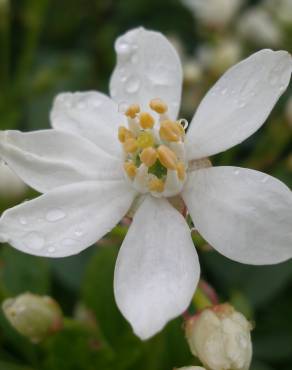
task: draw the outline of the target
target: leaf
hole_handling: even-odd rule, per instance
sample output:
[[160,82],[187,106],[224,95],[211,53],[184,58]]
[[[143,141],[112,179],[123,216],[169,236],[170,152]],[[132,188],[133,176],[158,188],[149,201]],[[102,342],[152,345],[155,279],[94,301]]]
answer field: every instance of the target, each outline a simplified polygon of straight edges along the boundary
[[113,279],[115,263],[118,252],[118,248],[110,246],[102,247],[100,246],[91,260],[87,269],[83,283],[82,293],[82,298],[87,306],[94,311],[99,326],[102,333],[109,344],[119,348],[120,344],[120,339],[124,334],[126,332],[130,332],[131,330],[119,311],[115,302],[113,290]]
[[1,260],[0,274],[3,285],[9,295],[16,295],[28,291],[39,294],[45,294],[49,292],[50,288],[50,281],[48,261],[44,258],[29,255],[16,250],[9,246],[4,246],[0,252],[0,262]]
[[19,365],[9,362],[1,361],[0,359],[0,370],[34,370],[30,367],[26,367],[21,365]]

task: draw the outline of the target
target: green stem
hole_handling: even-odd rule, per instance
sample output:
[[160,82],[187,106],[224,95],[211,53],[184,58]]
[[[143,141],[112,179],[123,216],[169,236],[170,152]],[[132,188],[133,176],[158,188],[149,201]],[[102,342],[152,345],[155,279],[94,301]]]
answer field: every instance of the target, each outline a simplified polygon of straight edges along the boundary
[[206,308],[214,306],[210,300],[200,287],[198,287],[192,300],[195,307],[198,311],[202,310]]
[[10,0],[2,0],[0,3],[0,73],[1,89],[5,88],[9,84],[10,64]]

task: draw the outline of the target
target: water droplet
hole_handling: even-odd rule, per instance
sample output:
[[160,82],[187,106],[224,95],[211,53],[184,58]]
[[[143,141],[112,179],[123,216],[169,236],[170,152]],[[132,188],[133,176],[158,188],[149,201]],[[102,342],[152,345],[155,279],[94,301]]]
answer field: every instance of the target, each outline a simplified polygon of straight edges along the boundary
[[92,104],[90,105],[94,107],[98,107],[103,103],[99,100],[92,100],[90,104]]
[[121,55],[129,55],[127,54],[131,53],[132,48],[130,44],[124,41],[121,41],[117,43],[116,48],[116,52]]
[[235,171],[234,169],[234,174],[237,175],[241,172],[237,169]]
[[42,235],[38,232],[30,232],[29,234],[25,235],[24,240],[25,246],[30,249],[39,250],[43,248],[44,244],[44,239]]
[[53,209],[49,211],[48,210],[46,217],[47,221],[51,222],[55,222],[64,218],[65,216],[65,214],[62,210],[58,209]]
[[70,238],[65,238],[67,239],[63,239],[61,243],[62,245],[63,246],[67,248],[68,247],[72,247],[76,245],[76,241],[75,240]]
[[239,101],[238,106],[240,108],[242,108],[246,106],[246,102],[242,101]]
[[185,130],[186,130],[189,124],[187,120],[185,119],[180,119],[179,122],[182,126],[184,129]]
[[222,89],[221,94],[224,95],[227,93],[227,88],[223,88],[225,89]]
[[122,113],[123,114],[125,113],[128,108],[129,104],[127,102],[123,102],[123,101],[119,103],[118,106],[118,112]]
[[138,90],[140,86],[140,81],[137,77],[133,76],[129,78],[128,79],[126,83],[126,91],[129,93],[136,93]]
[[54,253],[56,251],[55,247],[49,247],[48,250],[49,253]]
[[269,177],[268,176],[264,176],[261,180],[262,183],[266,183],[269,179]]
[[83,231],[78,229],[78,230],[75,231],[74,234],[79,237],[83,235]]
[[20,217],[19,221],[21,225],[26,225],[27,224],[27,220],[23,217]]

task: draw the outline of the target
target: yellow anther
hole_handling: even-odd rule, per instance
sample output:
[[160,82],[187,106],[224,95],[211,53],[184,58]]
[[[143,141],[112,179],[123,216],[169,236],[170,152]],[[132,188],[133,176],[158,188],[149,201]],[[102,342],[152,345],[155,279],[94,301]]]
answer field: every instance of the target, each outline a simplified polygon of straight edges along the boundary
[[154,144],[154,140],[153,135],[149,132],[145,131],[140,133],[137,139],[137,143],[138,147],[142,148],[143,149],[148,147],[152,147]]
[[170,120],[166,120],[161,122],[159,133],[162,140],[173,142],[176,142],[180,140],[182,135],[180,128],[178,126],[177,122],[175,122]]
[[152,99],[149,104],[150,108],[154,111],[160,114],[161,114],[165,113],[168,109],[168,108],[167,104],[162,101],[161,99],[157,98],[156,99]]
[[149,180],[148,186],[149,190],[155,192],[159,192],[159,193],[163,192],[164,188],[164,182],[160,179],[156,178],[152,178],[154,179]]
[[138,149],[137,140],[136,140],[133,138],[128,138],[124,143],[124,150],[128,153],[133,153]]
[[154,119],[149,113],[145,112],[141,112],[139,116],[140,120],[140,126],[144,129],[148,129],[153,128],[155,121]]
[[140,155],[140,158],[143,163],[148,167],[151,167],[156,162],[157,158],[157,153],[155,149],[151,147],[150,147],[143,149],[143,150]]
[[137,168],[134,164],[135,163],[129,162],[125,162],[124,165],[124,169],[128,176],[133,179],[136,176]]
[[186,173],[185,168],[185,167],[184,163],[180,162],[179,162],[176,167],[177,173],[179,180],[183,181],[185,178]]
[[177,159],[176,155],[172,150],[167,147],[163,145],[161,145],[157,150],[158,158],[162,165],[168,169],[175,170],[176,170],[177,166]]
[[131,118],[135,118],[135,117],[140,111],[140,106],[137,104],[131,104],[127,109],[125,113],[125,115]]
[[129,130],[125,127],[124,126],[120,126],[118,130],[118,137],[120,142],[123,143],[128,139],[130,138],[134,138],[134,134]]

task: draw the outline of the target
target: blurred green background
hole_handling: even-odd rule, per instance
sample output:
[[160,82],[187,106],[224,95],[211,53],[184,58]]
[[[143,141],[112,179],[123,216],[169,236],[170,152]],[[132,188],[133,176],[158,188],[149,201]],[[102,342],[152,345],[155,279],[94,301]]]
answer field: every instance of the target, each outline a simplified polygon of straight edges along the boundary
[[[242,1],[228,19],[211,19],[177,0],[13,0],[0,0],[0,129],[34,130],[49,127],[49,113],[53,98],[58,92],[71,91],[97,90],[108,92],[108,81],[115,64],[114,41],[117,36],[129,29],[139,25],[161,31],[168,36],[180,53],[185,74],[182,111],[181,116],[190,119],[203,95],[224,71],[228,67],[249,54],[264,47],[291,50],[292,28],[291,0],[285,1],[281,12],[282,1]],[[113,296],[113,272],[116,255],[127,229],[122,224],[96,245],[77,256],[55,260],[25,255],[5,245],[0,247],[0,300],[28,291],[52,296],[59,302],[66,316],[64,329],[37,345],[16,333],[0,312],[0,370],[167,370],[196,363],[185,341],[181,318],[174,320],[158,335],[144,343],[133,335],[130,328],[117,309]],[[269,267],[253,267],[232,262],[206,246],[205,241],[194,235],[202,267],[202,277],[215,288],[222,302],[229,301],[256,324],[253,334],[254,356],[252,370],[292,370],[292,261]],[[264,127],[241,145],[217,156],[212,164],[229,164],[253,168],[269,173],[292,186],[292,156],[291,149],[292,127],[291,87],[280,100]],[[19,183],[13,187],[10,183],[14,180],[0,170],[0,212],[36,194]],[[220,17],[226,10],[219,0]]]

